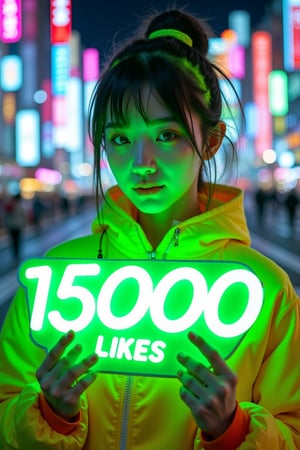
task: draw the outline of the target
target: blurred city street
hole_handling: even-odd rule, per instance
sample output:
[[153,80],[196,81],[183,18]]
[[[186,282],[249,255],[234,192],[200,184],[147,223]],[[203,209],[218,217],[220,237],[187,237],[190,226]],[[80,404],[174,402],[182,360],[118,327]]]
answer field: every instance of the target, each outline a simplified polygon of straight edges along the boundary
[[[293,234],[291,232],[284,209],[279,208],[274,212],[268,210],[263,223],[258,221],[251,197],[246,197],[246,213],[252,239],[252,246],[271,258],[287,271],[299,295],[300,295],[300,215],[297,216]],[[86,207],[82,213],[73,213],[67,217],[61,216],[50,219],[43,223],[39,233],[32,227],[28,229],[24,237],[21,255],[23,259],[41,256],[50,247],[60,242],[86,234],[90,233],[91,223],[95,216],[95,209],[93,204]],[[17,268],[13,259],[7,236],[0,236],[0,287],[0,326],[1,326],[13,295],[18,285],[17,274]]]

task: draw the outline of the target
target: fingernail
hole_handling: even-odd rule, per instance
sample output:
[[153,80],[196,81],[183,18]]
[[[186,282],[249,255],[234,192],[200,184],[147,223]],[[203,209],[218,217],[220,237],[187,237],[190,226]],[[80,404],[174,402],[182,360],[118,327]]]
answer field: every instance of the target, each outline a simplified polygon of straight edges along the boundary
[[200,344],[204,344],[204,340],[198,335],[191,331],[188,334],[189,338],[194,342],[195,342],[199,345]]
[[177,356],[178,359],[182,361],[185,359],[185,355],[183,353],[179,353]]
[[66,336],[69,340],[70,339],[74,337],[75,335],[74,331],[72,330],[68,331],[68,332]]
[[96,362],[98,359],[98,355],[96,354],[94,354],[90,356],[89,359],[91,362]]
[[188,333],[188,334],[191,339],[195,340],[197,337],[195,333],[191,331]]

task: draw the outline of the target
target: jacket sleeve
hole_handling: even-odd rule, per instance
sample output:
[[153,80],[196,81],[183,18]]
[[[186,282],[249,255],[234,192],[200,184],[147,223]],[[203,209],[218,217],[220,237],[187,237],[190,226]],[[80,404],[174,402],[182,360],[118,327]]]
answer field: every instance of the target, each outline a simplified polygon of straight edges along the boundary
[[28,312],[25,297],[23,290],[19,289],[10,307],[1,330],[0,340],[0,450],[80,450],[84,445],[87,434],[87,401],[84,395],[81,400],[81,419],[79,425],[68,435],[60,434],[53,430],[42,416],[39,405],[40,387],[35,375],[37,369],[45,358],[45,352],[33,343],[30,337]]
[[258,448],[267,448],[287,450],[300,449],[300,370],[299,359],[300,337],[300,301],[289,284],[286,289],[281,291],[277,297],[270,325],[270,330],[265,353],[265,357],[259,373],[253,386],[253,400],[254,404],[242,403],[242,407],[248,410],[251,418],[249,433],[241,449],[248,448],[255,443]]
[[[248,432],[238,450],[259,449],[286,450],[295,450],[300,449],[300,370],[299,359],[300,337],[300,302],[292,288],[288,286],[287,291],[283,291],[278,295],[270,325],[264,360],[254,384],[252,392],[252,402],[241,401],[239,406],[249,414],[250,419]],[[204,448],[201,442],[200,430],[195,439],[194,450],[203,450]]]

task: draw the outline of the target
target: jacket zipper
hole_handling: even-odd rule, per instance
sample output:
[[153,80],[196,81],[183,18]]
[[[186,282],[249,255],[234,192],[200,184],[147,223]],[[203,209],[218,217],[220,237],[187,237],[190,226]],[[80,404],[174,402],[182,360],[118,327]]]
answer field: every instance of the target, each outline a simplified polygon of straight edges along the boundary
[[[179,227],[177,227],[174,231],[172,236],[166,249],[163,255],[162,256],[162,260],[167,259],[167,256],[172,246],[177,247],[179,244],[179,236],[181,231]],[[139,236],[142,244],[145,249],[148,259],[153,260],[157,259],[156,258],[157,254],[156,250],[153,249],[149,251],[146,250],[145,244],[141,237],[139,233],[138,234]]]
[[[120,436],[120,443],[119,450],[126,450],[127,446],[128,434],[128,429],[129,413],[131,401],[131,397],[133,385],[133,376],[128,376],[126,380],[126,385],[125,385],[123,405],[122,412],[122,418]],[[177,227],[174,232],[163,256],[164,260],[173,244],[176,248],[179,244],[179,240],[180,228]],[[148,259],[155,260],[156,258],[156,250],[147,251]],[[144,247],[144,243],[141,238]]]
[[174,232],[168,245],[165,252],[164,253],[162,257],[163,260],[166,259],[169,252],[172,246],[177,247],[179,244],[179,235],[181,230],[178,226],[174,231]]
[[124,397],[122,411],[122,418],[120,436],[120,443],[119,450],[126,450],[127,446],[128,434],[128,424],[129,418],[130,402],[133,384],[133,378],[132,376],[128,376],[126,380],[126,383],[124,393]]

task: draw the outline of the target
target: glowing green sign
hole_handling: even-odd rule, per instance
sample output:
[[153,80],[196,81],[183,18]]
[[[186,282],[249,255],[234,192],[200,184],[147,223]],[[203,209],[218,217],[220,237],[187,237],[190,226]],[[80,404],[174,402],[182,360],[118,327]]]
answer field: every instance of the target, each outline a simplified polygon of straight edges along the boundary
[[48,349],[52,348],[61,335],[71,329],[76,332],[75,342],[83,345],[83,357],[96,351],[100,358],[96,369],[102,372],[139,374],[174,377],[180,366],[176,359],[177,352],[185,352],[207,365],[207,361],[188,340],[187,333],[190,329],[199,334],[218,350],[223,358],[228,358],[258,317],[263,305],[263,291],[260,281],[247,266],[234,262],[182,261],[88,260],[40,259],[26,260],[20,267],[19,277],[26,290],[31,319],[30,324],[32,339],[39,345]]

